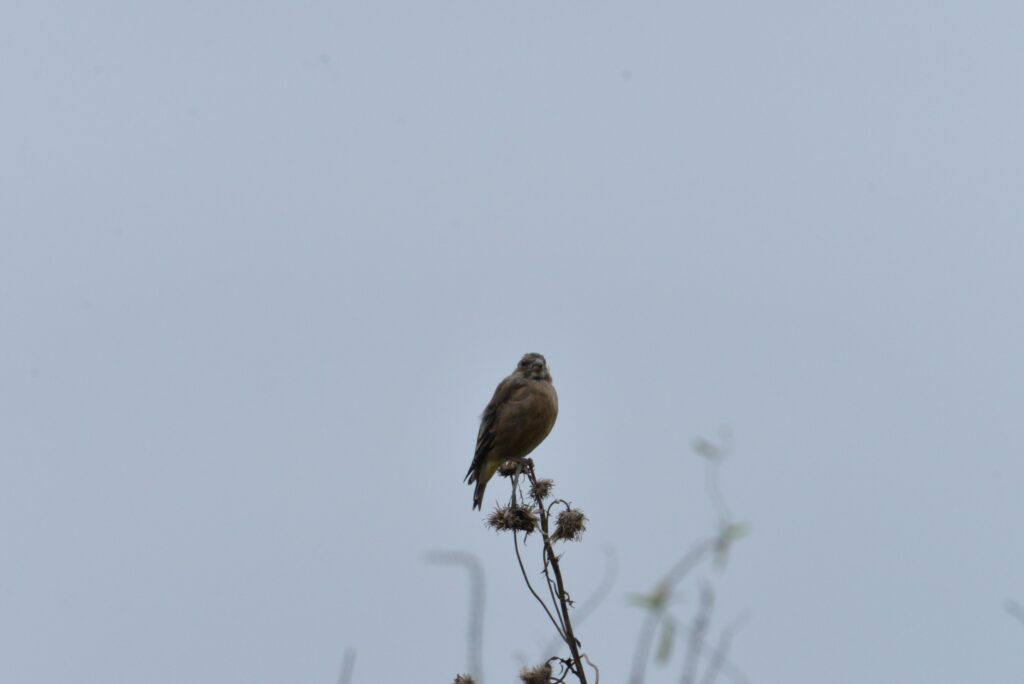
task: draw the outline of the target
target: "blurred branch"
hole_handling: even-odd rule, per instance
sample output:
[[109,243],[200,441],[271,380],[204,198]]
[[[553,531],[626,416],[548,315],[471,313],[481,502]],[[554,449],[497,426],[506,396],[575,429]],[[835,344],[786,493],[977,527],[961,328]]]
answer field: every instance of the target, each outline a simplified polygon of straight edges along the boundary
[[426,553],[426,562],[439,565],[458,565],[466,568],[470,581],[470,613],[467,640],[469,672],[482,682],[483,678],[482,646],[485,596],[485,582],[483,568],[478,558],[471,553],[456,551],[434,551]]
[[710,538],[694,544],[690,549],[672,568],[658,584],[653,592],[646,597],[648,610],[641,628],[635,648],[629,684],[640,684],[644,681],[646,665],[649,659],[657,627],[663,616],[669,600],[677,586],[686,576],[715,546],[717,538]]
[[339,678],[339,684],[350,684],[354,667],[356,654],[354,649],[346,649],[342,661],[341,672]]
[[717,646],[712,649],[705,645],[705,649],[711,652],[711,660],[701,680],[701,684],[713,684],[719,672],[724,672],[735,682],[739,684],[749,684],[748,678],[727,660],[729,650],[735,633],[741,628],[745,618],[741,616],[721,632]]
[[687,647],[684,660],[681,684],[695,684],[699,657],[709,625],[714,601],[714,594],[708,582],[702,582],[700,590],[700,601],[697,615],[687,641]]
[[1015,618],[1024,626],[1024,607],[1012,599],[1007,599],[1004,604],[1004,608],[1008,614]]
[[[750,532],[746,525],[733,522],[731,510],[720,487],[719,468],[730,453],[732,439],[730,430],[725,427],[719,430],[719,440],[717,444],[701,437],[693,441],[693,450],[705,460],[705,492],[718,517],[718,530],[714,536],[695,543],[658,583],[650,594],[640,597],[639,604],[646,609],[646,614],[638,634],[629,680],[630,684],[642,684],[659,625],[670,627],[675,621],[666,611],[678,587],[691,571],[711,552],[715,564],[720,570],[724,568],[733,543]],[[723,632],[724,647],[711,651],[705,641],[713,599],[710,585],[701,586],[701,601],[695,621],[689,630],[682,680],[683,684],[693,684],[697,679],[699,659],[707,652],[712,652],[712,661],[701,682],[710,684],[721,670],[736,679],[746,681],[746,677],[730,666],[725,657],[732,637],[732,631]]]
[[732,520],[731,512],[720,487],[718,472],[719,465],[729,456],[731,449],[731,429],[724,427],[719,430],[719,443],[715,444],[703,438],[695,439],[692,446],[694,451],[705,459],[705,488],[707,496],[714,506],[718,514],[721,525],[725,525]]

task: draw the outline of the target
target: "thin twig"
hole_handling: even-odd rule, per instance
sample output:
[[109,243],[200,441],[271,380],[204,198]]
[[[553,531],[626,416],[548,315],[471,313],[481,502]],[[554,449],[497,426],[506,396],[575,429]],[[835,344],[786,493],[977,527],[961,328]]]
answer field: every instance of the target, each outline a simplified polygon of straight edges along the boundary
[[[547,552],[543,554],[542,570],[545,577],[549,592],[553,605],[557,606],[558,602],[555,584],[549,572],[550,564]],[[544,510],[543,504],[539,504],[541,515],[550,515],[550,507]],[[563,635],[565,630],[564,622],[560,621],[562,628]]]
[[534,589],[529,579],[523,562],[521,556],[518,543],[518,531],[513,530],[514,545],[516,557],[523,577],[531,593],[544,609],[556,630],[563,640],[566,638],[558,622],[552,614],[545,602],[541,598]]
[[[543,571],[550,596],[552,600],[552,606],[558,606],[558,599],[556,595],[556,585],[549,572],[550,563],[547,554],[543,553]],[[556,610],[556,615],[558,615],[561,628],[560,635],[565,635],[565,623],[560,614]]]
[[[528,577],[519,549],[517,531],[513,530],[514,546],[517,559],[522,575],[531,593],[544,609],[560,637],[564,639],[564,627],[561,616],[557,611],[553,615],[546,604],[533,587]],[[513,507],[517,506],[518,500],[517,494],[525,500],[521,487],[520,477],[526,465],[518,462],[516,471],[512,478],[512,494],[511,503]],[[557,602],[552,594],[553,605],[557,606]],[[549,593],[552,590],[549,585]],[[557,621],[555,615],[559,616]]]
[[[546,577],[546,583],[554,606],[558,606],[558,599],[556,595],[557,590],[554,581],[550,577]],[[555,614],[559,619],[559,623],[562,629],[562,633],[564,634],[565,628],[560,612],[556,610]]]
[[595,684],[600,684],[599,675],[599,669],[589,658],[584,652],[581,656],[595,671]]
[[[598,586],[590,596],[574,609],[575,624],[577,627],[587,619],[604,601],[610,593],[615,581],[617,573],[617,561],[613,547],[605,547],[605,553],[606,561],[604,574]],[[553,653],[557,647],[558,639],[552,639],[545,648],[544,653]]]
[[565,679],[571,671],[570,664],[565,659],[558,657],[551,657],[545,662],[550,663],[553,661],[558,663],[561,669],[557,678],[553,680],[552,684],[562,684],[565,680]]

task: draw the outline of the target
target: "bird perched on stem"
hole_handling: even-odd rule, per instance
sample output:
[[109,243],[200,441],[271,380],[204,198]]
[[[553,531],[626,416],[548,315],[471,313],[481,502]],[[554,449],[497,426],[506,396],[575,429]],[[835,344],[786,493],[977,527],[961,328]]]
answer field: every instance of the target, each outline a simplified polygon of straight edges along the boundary
[[508,460],[522,462],[549,434],[556,420],[558,409],[557,395],[544,356],[536,353],[528,353],[523,356],[514,372],[504,379],[497,387],[481,418],[474,458],[464,481],[476,484],[473,500],[473,509],[481,508],[485,487],[501,465]]

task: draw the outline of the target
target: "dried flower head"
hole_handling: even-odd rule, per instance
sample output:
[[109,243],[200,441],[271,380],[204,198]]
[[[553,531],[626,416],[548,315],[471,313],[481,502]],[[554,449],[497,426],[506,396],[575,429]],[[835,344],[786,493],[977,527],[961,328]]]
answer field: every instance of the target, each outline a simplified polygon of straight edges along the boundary
[[543,500],[549,497],[554,485],[553,480],[549,479],[541,479],[536,481],[531,487],[531,497],[537,500]]
[[511,477],[522,471],[521,470],[521,464],[513,460],[509,460],[503,462],[499,467],[497,473],[502,477]]
[[528,458],[516,458],[518,459],[506,460],[500,465],[496,473],[503,477],[511,477],[521,473],[525,473],[533,469],[534,463],[532,459]]
[[587,519],[583,512],[578,509],[568,508],[559,513],[556,524],[556,528],[550,539],[554,541],[576,541],[580,540],[586,528]]
[[519,677],[523,684],[549,684],[552,676],[552,667],[548,662],[543,665],[532,668],[525,667],[520,670]]
[[513,506],[498,506],[488,517],[486,524],[497,531],[523,531],[528,534],[536,530],[538,525],[538,519],[536,513],[532,508],[521,505]]
[[475,684],[473,677],[467,674],[461,674],[457,675],[454,681],[454,684]]

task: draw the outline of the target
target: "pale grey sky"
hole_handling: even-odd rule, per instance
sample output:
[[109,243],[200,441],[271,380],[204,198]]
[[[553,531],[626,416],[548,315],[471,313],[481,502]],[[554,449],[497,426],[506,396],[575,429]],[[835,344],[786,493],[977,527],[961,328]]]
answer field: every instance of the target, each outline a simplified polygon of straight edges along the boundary
[[[732,425],[736,451],[721,473],[735,516],[753,525],[723,574],[700,570],[719,590],[713,632],[740,614],[749,615],[731,657],[753,682],[1012,682],[1024,673],[1024,627],[1002,609],[1008,597],[1024,601],[1024,463],[1021,440],[1024,256],[1024,9],[1018,2],[544,3],[442,2],[124,3],[92,2],[0,5],[0,584],[1,679],[12,682],[335,682],[346,647],[358,652],[354,682],[447,681],[464,668],[466,592],[462,573],[423,564],[425,551],[451,548],[479,554],[489,578],[485,645],[489,682],[511,681],[520,657],[536,658],[550,631],[519,580],[508,540],[484,529],[462,479],[472,455],[478,416],[498,382],[527,350],[546,354],[561,397],[561,418],[535,460],[591,518],[584,544],[569,547],[563,564],[571,588],[584,597],[600,580],[606,547],[619,557],[619,576],[609,600],[578,632],[607,682],[624,682],[641,614],[625,597],[647,589],[713,522],[691,440]],[[650,683],[679,681],[676,666],[651,670]],[[689,587],[676,611],[687,617],[697,600]]]

